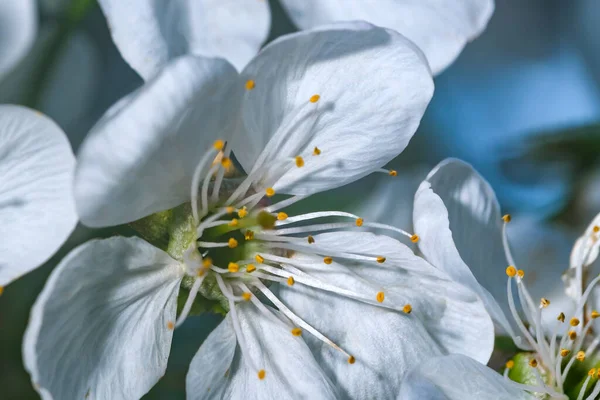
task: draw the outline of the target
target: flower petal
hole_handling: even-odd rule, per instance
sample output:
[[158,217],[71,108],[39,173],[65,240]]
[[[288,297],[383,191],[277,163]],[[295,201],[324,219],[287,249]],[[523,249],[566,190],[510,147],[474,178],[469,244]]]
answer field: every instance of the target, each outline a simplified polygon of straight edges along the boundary
[[598,256],[600,248],[600,240],[598,240],[600,229],[600,214],[598,214],[587,227],[583,235],[577,239],[571,252],[570,261],[570,268],[586,267],[594,262]]
[[0,286],[5,285],[42,264],[61,246],[75,227],[77,220],[72,194],[72,183],[75,159],[69,143],[64,133],[53,121],[39,113],[23,107],[10,105],[0,105],[0,200]]
[[171,324],[175,321],[176,303],[182,268],[164,252],[138,238],[115,237],[110,239],[89,241],[71,252],[54,270],[33,307],[24,340],[23,355],[26,368],[30,373],[35,387],[44,399],[86,398],[103,399],[126,399],[139,398],[151,388],[165,372],[173,333]]
[[[187,399],[194,400],[220,398],[269,399],[335,399],[339,398],[331,384],[313,357],[309,349],[302,339],[291,335],[290,328],[273,316],[269,317],[250,304],[237,305],[237,313],[249,354],[243,354],[236,348],[237,344],[232,322],[231,313],[207,338],[192,361],[186,381]],[[257,372],[249,367],[244,357],[249,357],[261,368],[265,370],[265,379],[259,380]],[[280,318],[285,318],[276,311],[272,311]]]
[[[508,265],[503,253],[501,227],[502,221],[498,203],[491,187],[470,165],[455,159],[446,159],[434,168],[415,194],[414,219],[415,232],[420,236],[419,248],[429,262],[436,267],[444,271],[455,281],[469,288],[481,298],[492,317],[498,323],[508,332],[513,332],[503,310],[508,310],[506,287],[506,278],[505,270]],[[484,282],[490,284],[483,287]]]
[[[356,363],[350,366],[341,354],[334,349],[306,335],[318,361],[328,372],[334,382],[347,397],[356,399],[395,398],[406,372],[427,357],[460,352],[487,363],[493,347],[493,324],[481,302],[467,290],[445,278],[442,273],[395,239],[366,232],[336,232],[315,235],[315,252],[326,255],[328,251],[354,251],[387,257],[383,264],[337,259],[331,264],[325,264],[319,256],[296,253],[292,259],[312,266],[306,271],[318,279],[373,298],[373,305],[297,284],[280,288],[280,297],[294,312],[355,357]],[[374,306],[376,295],[380,290],[385,296],[382,307]],[[399,310],[409,303],[413,311],[408,315]]]
[[[241,135],[234,138],[233,149],[237,158],[246,171],[261,167],[275,170],[278,179],[269,183],[280,193],[307,194],[344,185],[370,173],[403,151],[416,129],[433,92],[433,83],[428,67],[419,50],[405,38],[394,32],[362,23],[345,23],[282,37],[269,45],[243,70],[242,79],[253,82],[253,89],[247,91],[242,101],[242,118],[247,137]],[[293,159],[301,155],[305,161],[303,168],[297,168]],[[267,145],[271,148],[262,159],[259,155]],[[313,156],[314,147],[321,149],[321,155]]]
[[494,400],[535,399],[512,381],[505,378],[483,364],[462,355],[449,355],[441,357],[426,359],[408,374],[398,396],[398,400],[414,400],[429,399],[452,400],[474,399],[483,400]]
[[304,1],[282,0],[282,3],[295,23],[304,30],[320,25],[340,21],[363,20],[382,27],[393,29],[404,35],[420,47],[426,55],[434,74],[438,74],[454,61],[466,44],[483,32],[494,10],[494,0],[447,1],[439,0],[393,0],[357,1],[350,3],[343,0],[310,0]]
[[0,4],[0,79],[14,67],[26,55],[33,43],[37,32],[37,6],[35,0],[3,0]]
[[124,59],[146,80],[158,73],[170,60],[186,54],[225,58],[241,70],[257,52],[269,33],[270,21],[270,11],[267,1],[251,0],[191,0],[160,2],[145,0],[100,0],[99,2],[108,21],[112,36]]
[[141,88],[123,99],[109,109],[91,131],[79,152],[75,180],[75,196],[77,208],[82,222],[90,226],[108,226],[130,222],[156,212],[170,208],[189,200],[192,176],[199,160],[211,147],[218,134],[224,140],[229,131],[229,124],[236,121],[231,115],[237,115],[236,96],[231,95],[237,81],[237,74],[231,65],[222,60],[187,56],[174,61],[166,67],[153,79]]

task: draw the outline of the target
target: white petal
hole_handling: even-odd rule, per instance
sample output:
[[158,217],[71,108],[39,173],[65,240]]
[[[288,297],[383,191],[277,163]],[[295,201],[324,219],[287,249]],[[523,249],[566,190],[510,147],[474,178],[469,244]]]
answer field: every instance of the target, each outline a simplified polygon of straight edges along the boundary
[[[236,347],[236,337],[234,332],[230,314],[211,334],[205,341],[192,361],[186,381],[187,399],[192,400],[221,398],[230,399],[333,399],[339,398],[329,381],[313,357],[309,349],[302,339],[291,335],[292,326],[288,326],[275,317],[269,318],[251,304],[240,304],[237,308],[240,324],[248,349],[248,354],[243,354]],[[257,367],[265,370],[266,374],[264,380],[258,380],[257,371],[250,369],[244,357],[249,356],[257,363]],[[281,319],[282,314],[274,311]]]
[[37,30],[37,6],[35,0],[3,0],[0,4],[0,79],[14,67],[26,55],[34,41]]
[[570,260],[570,268],[576,268],[582,266],[587,266],[593,263],[598,257],[600,246],[599,233],[595,231],[600,225],[600,214],[598,214],[587,227],[583,235],[576,241],[571,253]]
[[386,257],[385,264],[367,264],[338,259],[327,266],[319,256],[295,253],[294,260],[312,264],[306,272],[325,282],[362,294],[376,303],[376,292],[383,291],[385,295],[383,305],[400,309],[406,304],[411,304],[414,310],[410,314],[379,307],[297,284],[280,288],[281,299],[297,314],[356,358],[356,364],[349,365],[342,354],[306,334],[319,363],[323,365],[345,396],[354,399],[394,399],[406,372],[424,358],[451,352],[465,354],[487,363],[493,347],[493,324],[482,304],[475,296],[460,286],[443,277],[442,273],[414,254],[404,245],[392,238],[361,232],[337,232],[313,236],[321,256],[327,254],[327,250],[353,250]]
[[[237,136],[232,148],[246,172],[252,169],[260,154],[270,140],[284,140],[266,160],[266,165],[278,171],[290,169],[273,186],[277,191],[294,194],[307,194],[343,185],[368,174],[402,152],[415,131],[433,92],[433,82],[423,56],[413,44],[397,33],[362,23],[333,25],[319,30],[303,32],[283,37],[270,44],[243,70],[242,79],[255,81],[255,88],[244,95],[242,103],[243,123],[249,137]],[[297,168],[292,157],[301,155],[305,161],[304,167]],[[321,95],[317,103],[310,103],[309,99],[316,94]],[[315,145],[322,151],[320,156],[312,156]]]
[[423,399],[458,400],[468,399],[487,400],[498,400],[535,399],[515,383],[505,378],[491,369],[467,357],[460,355],[447,356],[427,359],[409,373],[399,393],[398,400],[419,400]]
[[64,133],[53,121],[39,113],[20,106],[0,105],[0,222],[0,286],[5,285],[42,264],[59,248],[71,233],[77,221],[72,191],[72,183],[75,159],[69,143]]
[[[503,310],[508,310],[506,291],[506,277],[505,270],[508,264],[505,259],[502,246],[501,225],[502,221],[498,204],[494,193],[490,186],[471,166],[458,160],[446,159],[434,168],[415,194],[414,215],[415,232],[420,236],[419,248],[430,263],[445,272],[455,281],[469,288],[481,298],[492,317],[508,332],[513,332]],[[482,282],[490,282],[489,287],[482,287]]]
[[164,252],[138,238],[115,237],[110,239],[90,241],[72,251],[54,270],[32,309],[23,347],[23,355],[26,368],[30,373],[35,387],[44,399],[137,399],[149,390],[165,372],[173,332],[168,325],[175,320],[176,304],[182,268]]
[[269,33],[270,21],[270,10],[266,1],[256,0],[184,0],[161,2],[146,0],[100,0],[99,2],[107,18],[113,39],[125,60],[145,79],[151,78],[172,59],[187,54],[225,58],[241,70],[257,52]]
[[421,48],[426,55],[434,74],[441,72],[459,55],[465,44],[477,37],[485,28],[494,10],[494,0],[450,0],[378,0],[349,2],[342,0],[309,0],[305,1],[281,0],[293,21],[302,29],[306,29],[336,21],[363,20],[382,27],[393,29],[406,36]]
[[113,106],[94,127],[79,152],[75,181],[75,197],[80,219],[88,226],[108,226],[130,222],[153,213],[173,207],[190,200],[190,188],[193,172],[204,153],[210,149],[219,134],[223,140],[229,133],[228,123],[235,122],[237,107],[232,91],[236,89],[237,74],[231,65],[221,60],[187,56],[174,61],[166,67],[151,81]]

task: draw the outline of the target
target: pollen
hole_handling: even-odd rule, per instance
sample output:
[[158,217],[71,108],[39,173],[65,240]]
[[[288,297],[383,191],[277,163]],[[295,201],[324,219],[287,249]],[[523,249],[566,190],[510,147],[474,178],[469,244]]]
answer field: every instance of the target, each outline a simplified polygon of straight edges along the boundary
[[265,370],[263,369],[262,369],[258,371],[258,377],[261,381],[262,380],[265,378],[266,374]]
[[238,245],[238,241],[234,238],[230,238],[228,241],[228,247],[231,248],[236,248]]
[[227,214],[232,214],[235,210],[235,208],[231,206],[227,206],[229,207],[226,207],[226,210]]
[[239,224],[239,223],[238,219],[234,218],[228,223],[229,226],[234,227],[238,226]]
[[230,158],[224,157],[221,160],[221,164],[226,170],[230,170],[232,168],[233,164]]
[[417,243],[420,239],[419,235],[415,234],[413,234],[410,238],[411,242],[413,243]]
[[297,336],[297,337],[302,335],[302,329],[297,327],[291,330],[291,332],[293,336]]
[[536,368],[538,364],[537,360],[534,358],[529,361],[529,365],[533,368]]
[[231,262],[228,265],[228,271],[232,273],[235,273],[239,271],[239,265],[237,263]]
[[225,142],[222,140],[216,140],[213,145],[213,146],[215,149],[220,151],[223,150],[224,146],[225,146]]
[[252,230],[248,230],[244,233],[244,237],[246,241],[249,241],[254,239],[254,232]]
[[600,232],[600,226],[597,226],[597,225],[593,227],[593,232],[596,233]]
[[596,369],[594,368],[590,369],[588,372],[588,376],[589,376],[593,377],[596,373]]
[[389,176],[396,177],[398,173],[397,172],[396,170],[391,170],[388,172]]
[[321,150],[317,147],[314,147],[313,154],[315,156],[317,156],[321,154]]
[[363,218],[357,218],[355,224],[356,222],[356,226],[360,227],[363,226],[364,221]]
[[510,265],[506,268],[506,272],[507,276],[511,277],[511,278],[515,276],[517,273],[517,271],[515,267],[511,265]]
[[505,366],[507,369],[511,369],[513,368],[515,364],[513,360],[510,360],[506,362]]
[[505,214],[502,218],[502,220],[506,223],[512,222],[511,221],[512,218],[510,214]]
[[279,212],[277,215],[277,219],[280,221],[286,220],[288,217],[288,215],[284,212]]
[[265,193],[267,197],[271,197],[275,195],[275,190],[271,187],[270,187],[265,190]]
[[244,218],[248,213],[246,206],[243,207],[243,208],[237,211],[239,218]]
[[315,243],[315,240],[313,236],[309,235],[307,238],[308,243],[311,244]]
[[410,304],[406,304],[403,308],[404,309],[402,309],[404,313],[409,314],[412,312],[412,306]]
[[287,282],[287,283],[289,286],[293,286],[295,283],[295,281],[293,277],[292,276],[288,277]]
[[354,356],[349,356],[347,360],[349,364],[354,364],[355,362],[356,361]]
[[298,168],[300,168],[304,166],[304,159],[300,156],[296,156],[295,159],[295,163]]
[[576,359],[581,362],[585,361],[586,356],[584,351],[578,351],[576,355]]
[[571,326],[575,327],[579,325],[580,322],[579,319],[578,319],[574,317],[575,318],[571,318],[570,322],[569,322]]
[[246,268],[246,272],[250,273],[255,271],[256,269],[256,267],[252,264],[248,264]]
[[540,303],[540,307],[545,308],[549,306],[550,305],[550,301],[549,300],[545,298],[541,298]]
[[319,101],[320,97],[320,95],[316,94],[312,95],[309,100],[311,103],[315,103]]
[[518,274],[519,278],[523,278],[525,274],[524,270],[520,269],[517,272],[517,276]]
[[212,259],[209,257],[205,257],[202,262],[202,266],[205,268],[210,268],[212,265]]
[[328,257],[330,256],[326,257],[323,260],[324,263],[330,265],[328,264],[332,264],[333,260],[332,257]]
[[169,330],[173,330],[175,326],[173,322],[172,321],[168,321],[167,323],[167,327]]
[[560,350],[560,354],[563,358],[568,356],[570,354],[570,350],[566,349],[564,349],[564,348]]
[[259,263],[264,263],[264,258],[260,255],[257,254],[255,257],[255,260]]
[[600,313],[598,311],[594,310],[591,313],[591,317],[592,319],[596,319],[596,318],[600,317]]
[[376,295],[376,300],[380,303],[384,302],[385,296],[384,292],[378,292]]
[[561,312],[558,316],[557,319],[559,321],[563,323],[564,323],[565,319],[565,314]]
[[250,301],[252,296],[253,295],[249,292],[243,292],[242,294],[242,298],[246,301]]
[[377,262],[380,263],[380,264],[385,262],[386,260],[386,258],[382,256],[378,256],[376,259]]
[[246,81],[245,86],[246,90],[253,90],[255,87],[255,81],[250,79]]
[[577,333],[574,331],[569,331],[568,334],[570,340],[574,341],[577,337]]

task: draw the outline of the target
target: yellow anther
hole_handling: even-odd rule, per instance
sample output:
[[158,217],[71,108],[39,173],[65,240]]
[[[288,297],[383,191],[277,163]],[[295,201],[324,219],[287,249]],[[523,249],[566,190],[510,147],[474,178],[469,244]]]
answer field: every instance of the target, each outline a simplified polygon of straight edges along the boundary
[[384,302],[385,296],[384,292],[378,292],[376,295],[376,300],[380,303]]
[[243,292],[242,294],[242,298],[246,301],[250,301],[252,296],[253,295],[249,292]]
[[594,233],[598,233],[600,230],[600,226],[597,226],[597,225],[593,227],[593,231]]
[[505,366],[507,369],[511,369],[513,368],[515,364],[513,360],[510,360],[506,362]]
[[295,163],[298,168],[300,168],[304,166],[304,159],[300,156],[296,156],[295,159]]
[[355,362],[356,361],[354,356],[349,356],[347,361],[348,361],[349,364],[354,364]]
[[206,271],[206,269],[198,269],[196,275],[198,276],[196,277],[201,277],[205,275]]
[[265,190],[265,193],[267,197],[271,197],[275,195],[275,190],[271,187],[270,187]]
[[245,84],[245,88],[248,90],[251,90],[255,88],[255,81],[250,79],[248,80],[247,80]]
[[238,226],[239,222],[238,219],[234,218],[228,223],[228,225],[233,227]]
[[403,308],[403,312],[407,314],[410,314],[412,311],[412,306],[410,304],[406,304]]
[[258,371],[258,377],[261,381],[262,380],[265,378],[266,374],[265,370],[263,369],[262,369]]
[[210,268],[212,265],[212,259],[209,257],[205,257],[202,262],[202,266],[205,268]]
[[264,258],[260,255],[257,254],[255,257],[255,260],[259,263],[264,263]]
[[517,271],[515,267],[511,265],[509,265],[506,269],[506,274],[510,277],[512,278],[513,277],[517,274]]
[[398,173],[397,172],[396,170],[391,170],[388,172],[389,176],[396,177]]
[[231,248],[236,248],[238,245],[238,241],[234,238],[230,238],[228,241],[228,247]]
[[518,274],[519,278],[523,278],[525,274],[524,270],[520,269],[517,272],[517,276]]
[[313,154],[315,156],[317,156],[321,154],[321,150],[317,147],[314,147]]
[[288,277],[287,282],[287,283],[289,286],[293,286],[295,283],[295,281],[293,277],[292,276]]
[[227,214],[232,214],[235,210],[235,208],[231,206],[227,206],[229,207],[226,207],[226,210]]
[[576,355],[576,358],[577,360],[582,362],[586,360],[585,359],[586,356],[584,351],[578,351]]
[[333,260],[332,257],[328,257],[330,256],[323,258],[324,263],[330,265],[328,264],[332,264]]
[[311,103],[315,103],[319,101],[320,97],[320,95],[316,94],[312,95],[309,100]]
[[559,321],[564,323],[565,319],[565,314],[561,312],[558,316],[557,319]]
[[597,369],[593,368],[588,371],[588,375],[592,377],[596,374],[596,370]]
[[0,295],[2,295],[4,291],[4,287],[2,286],[0,286]]
[[254,232],[252,230],[248,230],[244,233],[244,237],[246,241],[253,240],[254,238]]
[[575,327],[579,325],[580,322],[579,319],[578,319],[574,317],[575,318],[571,318],[570,322],[569,322],[571,326]]
[[232,273],[235,273],[239,271],[239,265],[237,263],[231,262],[228,265],[228,271]]
[[541,298],[540,302],[540,306],[544,308],[548,307],[550,305],[550,301],[549,300],[545,298]]
[[502,220],[506,223],[512,222],[511,221],[512,218],[510,214],[505,214],[502,218]]
[[560,354],[563,358],[568,356],[570,354],[570,350],[566,349],[564,349],[564,348],[560,350]]
[[417,243],[420,239],[419,235],[415,234],[413,234],[410,238],[411,242],[413,243]]
[[213,145],[213,147],[217,150],[221,151],[224,147],[225,146],[225,142],[222,140],[216,140]]
[[529,365],[533,368],[537,367],[538,363],[536,359],[534,358],[529,361]]
[[280,221],[282,221],[288,218],[288,215],[284,212],[279,212],[277,215],[277,219]]
[[221,160],[221,165],[227,170],[232,169],[230,168],[234,165],[233,164],[230,158],[224,157]]
[[360,227],[362,226],[364,222],[363,218],[357,218],[355,222],[356,226]]
[[174,323],[175,322],[169,321],[167,323],[167,327],[169,330],[173,330],[175,326]]
[[308,243],[311,244],[315,243],[315,240],[313,236],[309,235],[307,238]]
[[377,262],[380,263],[384,263],[386,260],[386,258],[382,256],[378,256],[376,259]]
[[591,317],[592,319],[596,319],[596,318],[600,317],[600,313],[598,311],[594,310],[591,313]]
[[243,208],[237,211],[239,218],[244,218],[248,213],[246,206],[243,207]]
[[291,330],[292,335],[295,336],[301,336],[302,334],[302,329],[297,327]]
[[568,334],[570,340],[574,341],[577,337],[577,333],[574,331],[569,331]]
[[256,267],[252,264],[248,264],[246,268],[246,272],[250,273],[256,270]]

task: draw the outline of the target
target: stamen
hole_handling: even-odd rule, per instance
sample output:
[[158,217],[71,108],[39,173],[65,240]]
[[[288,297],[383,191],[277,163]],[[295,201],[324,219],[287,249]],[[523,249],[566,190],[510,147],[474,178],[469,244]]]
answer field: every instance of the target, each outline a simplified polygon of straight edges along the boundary
[[228,247],[234,249],[232,248],[236,248],[238,245],[238,241],[234,238],[230,238],[228,241]]
[[209,183],[212,177],[218,169],[218,165],[213,165],[205,177],[201,190],[201,213],[202,217],[208,213],[208,191]]
[[279,212],[277,215],[277,220],[279,221],[283,221],[287,219],[288,217],[288,215],[284,212]]
[[222,150],[224,143],[222,140],[217,140],[214,145],[214,148],[207,151],[201,159],[196,168],[192,177],[191,194],[191,202],[193,219],[197,225],[200,221],[198,213],[198,192],[200,179],[200,175],[204,167],[212,157],[213,159],[216,153],[216,152]]
[[363,218],[357,218],[355,224],[356,222],[356,226],[360,227],[362,226],[364,222]]
[[291,330],[291,332],[293,336],[297,336],[297,337],[302,335],[302,329],[297,327]]
[[295,159],[295,163],[298,168],[299,168],[303,167],[305,163],[304,164],[304,159],[300,156],[296,156]]
[[321,154],[321,150],[317,147],[315,145],[313,152],[313,156],[317,156]]
[[337,211],[322,211],[320,212],[315,212],[303,214],[287,218],[284,222],[277,223],[277,226],[282,226],[302,221],[305,221],[319,218],[336,217],[346,217],[351,218],[356,220],[356,226],[362,226],[363,219],[353,214],[347,212]]
[[265,190],[265,193],[267,197],[271,197],[275,195],[275,190],[271,187],[270,187]]
[[328,265],[332,264],[333,260],[332,257],[325,257],[323,260],[324,263]]
[[250,91],[254,89],[255,87],[255,81],[250,79],[246,81],[245,86],[246,90]]
[[295,283],[295,282],[294,278],[291,276],[287,278],[287,283],[289,286],[293,286]]
[[309,197],[305,195],[297,195],[281,201],[265,208],[263,209],[267,212],[274,212],[291,205],[306,198],[307,197]]
[[314,244],[315,242],[315,240],[313,236],[309,235],[307,238],[308,243],[310,244]]
[[376,260],[379,263],[384,263],[386,260],[386,258],[381,256],[378,256]]
[[320,95],[316,94],[312,95],[309,100],[311,103],[315,103],[319,101],[320,97]]
[[385,296],[384,292],[381,291],[377,293],[376,298],[377,302],[382,303],[384,301],[385,297]]
[[231,262],[228,265],[228,270],[230,273],[234,273],[239,272],[239,265],[237,263]]
[[406,304],[403,308],[403,312],[407,314],[410,314],[412,311],[412,306],[410,304]]
[[195,279],[187,299],[182,310],[180,315],[175,324],[175,327],[179,327],[186,319],[190,312],[198,292],[204,279],[204,276]]

